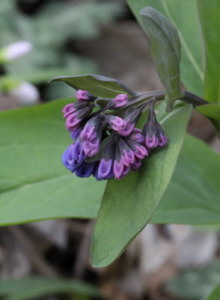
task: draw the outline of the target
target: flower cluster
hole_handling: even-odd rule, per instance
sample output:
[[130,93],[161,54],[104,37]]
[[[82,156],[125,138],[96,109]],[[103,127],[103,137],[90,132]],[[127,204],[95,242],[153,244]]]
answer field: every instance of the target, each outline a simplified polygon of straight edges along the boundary
[[[150,154],[153,148],[166,146],[167,142],[167,138],[160,124],[157,122],[154,109],[154,101],[150,101],[138,103],[128,98],[127,94],[119,94],[113,99],[104,99],[106,103],[104,107],[98,106],[97,98],[86,91],[78,90],[76,94],[77,102],[66,105],[63,109],[63,114],[66,121],[66,128],[71,134],[73,142],[65,151],[62,158],[64,166],[79,177],[86,177],[93,175],[97,180],[110,179],[112,178],[119,179],[123,178],[129,171],[138,169],[142,165],[142,160]],[[142,130],[135,127],[143,111],[147,107],[149,110],[148,119]]]

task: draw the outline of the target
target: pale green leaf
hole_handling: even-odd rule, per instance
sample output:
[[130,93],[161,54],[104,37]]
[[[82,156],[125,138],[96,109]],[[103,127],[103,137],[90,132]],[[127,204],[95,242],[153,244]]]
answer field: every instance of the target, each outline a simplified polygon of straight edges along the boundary
[[142,26],[150,41],[151,50],[151,54],[155,63],[160,79],[164,86],[167,92],[169,98],[168,105],[168,109],[171,109],[173,104],[175,100],[181,98],[180,81],[180,43],[179,39],[178,34],[174,26],[160,13],[152,7],[144,7],[140,12],[142,19]]
[[182,53],[181,58],[181,80],[184,84],[187,89],[196,94],[202,96],[203,94],[203,81],[204,73],[203,50],[203,41],[202,41],[200,25],[197,8],[197,0],[186,0],[182,1],[172,0],[126,0],[139,22],[142,23],[139,13],[142,8],[147,6],[151,6],[158,10],[165,15],[175,25],[178,32],[181,44]]
[[220,38],[219,40],[220,32],[220,19],[219,15],[220,9],[220,0],[214,0],[211,1],[207,0],[197,0],[200,17],[203,36],[205,47],[206,58],[205,81],[205,97],[208,101],[213,102],[220,102]]
[[165,149],[155,152],[149,159],[145,159],[140,170],[136,172],[132,172],[121,181],[110,180],[107,185],[102,201],[95,228],[92,241],[92,262],[94,266],[100,267],[110,264],[123,250],[126,246],[143,228],[149,221],[159,202],[168,185],[175,167],[176,163],[182,144],[187,123],[191,110],[190,106],[184,106],[175,110],[168,116],[163,119],[162,123],[169,138],[169,146]]

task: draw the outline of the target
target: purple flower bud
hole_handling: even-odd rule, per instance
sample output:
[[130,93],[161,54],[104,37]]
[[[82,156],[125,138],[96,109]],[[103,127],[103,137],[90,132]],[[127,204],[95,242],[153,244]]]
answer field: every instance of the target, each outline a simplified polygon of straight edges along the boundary
[[74,173],[79,177],[83,178],[88,177],[93,174],[96,167],[96,162],[83,162],[79,167],[75,169]]
[[76,95],[77,100],[81,101],[85,101],[90,100],[90,93],[87,91],[81,90],[77,90]]
[[76,140],[79,136],[82,130],[82,126],[78,125],[80,126],[75,127],[71,132],[71,135],[72,139]]
[[158,139],[158,146],[160,147],[164,147],[167,143],[167,138],[161,126],[158,124],[158,135],[157,133]]
[[128,96],[125,94],[119,94],[113,99],[113,103],[115,104],[115,107],[121,107],[126,105],[128,101]]
[[125,166],[130,167],[128,166],[132,165],[135,159],[135,157],[134,152],[130,149],[131,150],[126,150],[124,149],[122,156],[122,160]]
[[67,130],[71,131],[75,129],[76,127],[77,126],[89,115],[92,110],[92,106],[86,106],[82,108],[77,110],[73,113],[69,115],[66,119],[66,126]]
[[100,145],[99,140],[97,140],[93,142],[89,141],[84,141],[82,144],[83,150],[86,156],[91,157],[95,155],[99,152],[100,148]]
[[85,156],[82,150],[82,146],[78,141],[70,145],[63,154],[62,159],[62,161],[65,167],[71,171],[73,172],[77,167],[81,165],[81,164],[85,158]]
[[131,140],[136,142],[140,144],[144,143],[144,137],[141,130],[138,128],[134,128],[134,129],[129,137],[130,140],[131,138]]
[[70,103],[70,104],[65,105],[63,109],[62,108],[63,115],[64,113],[64,118],[67,118],[70,114],[74,113],[77,109],[74,107],[74,103]]
[[131,123],[127,123],[124,129],[116,131],[122,136],[129,136],[134,129],[134,127],[135,125]]
[[131,169],[135,171],[136,170],[140,168],[142,163],[141,159],[136,158],[134,162],[131,167]]
[[158,122],[157,122],[154,110],[153,103],[150,107],[149,116],[148,115],[148,120],[144,127],[143,132],[145,139],[145,145],[148,149],[152,149],[157,147],[158,145]]
[[107,160],[105,159],[101,159],[101,160],[98,167],[97,174],[97,179],[108,179],[109,177],[112,173],[113,160],[111,159]]
[[120,117],[116,116],[109,116],[108,115],[107,120],[113,130],[117,131],[124,130],[126,127],[128,123],[128,122],[124,120]]
[[93,127],[89,122],[87,122],[82,131],[80,135],[80,138],[83,140],[91,140],[95,139],[97,135],[95,129],[96,129],[94,125]]
[[122,160],[120,161],[115,160],[113,166],[114,175],[115,179],[121,179],[123,177],[124,165]]
[[158,137],[154,134],[150,134],[148,133],[145,137],[145,144],[148,149],[152,149],[157,147],[158,145]]
[[74,113],[69,115],[66,120],[66,126],[67,130],[71,131],[71,130],[75,129],[78,124],[79,126],[79,123],[83,120],[79,118],[78,117],[78,113],[77,111],[75,112]]
[[144,159],[147,155],[148,157],[148,152],[146,148],[144,146],[137,144],[135,146],[135,152],[134,150],[135,157],[139,158],[140,159]]
[[126,176],[129,172],[131,170],[130,167],[124,166],[122,177]]

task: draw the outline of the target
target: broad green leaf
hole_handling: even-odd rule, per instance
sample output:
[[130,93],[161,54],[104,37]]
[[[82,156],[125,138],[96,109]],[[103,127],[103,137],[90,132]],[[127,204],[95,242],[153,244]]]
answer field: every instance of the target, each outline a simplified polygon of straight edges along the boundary
[[[180,275],[170,280],[166,286],[169,292],[181,299],[188,300],[186,299],[193,300],[207,300],[208,296],[215,286],[219,283],[220,261],[216,260],[211,264],[207,266],[197,269],[199,270],[185,271]],[[208,300],[219,300],[220,297],[216,298],[208,298]]]
[[152,222],[157,223],[174,223],[202,225],[203,224],[220,224],[220,208],[219,204],[220,194],[220,188],[219,184],[220,180],[220,155],[214,151],[207,145],[203,142],[195,138],[188,136],[185,140],[176,168],[171,181],[158,208],[152,218]]
[[218,103],[210,103],[212,104],[208,104],[197,106],[196,109],[197,111],[211,119],[213,122],[218,131],[220,131],[220,104]]
[[218,120],[220,120],[220,104],[218,103],[213,103],[209,104],[206,104],[197,106],[196,109],[199,112],[210,118]]
[[71,139],[65,127],[61,112],[61,109],[68,101],[60,100],[44,105],[20,110],[0,112],[0,172],[0,225],[4,225],[22,223],[43,219],[73,217],[79,217],[90,218],[96,215],[106,182],[97,182],[94,178],[81,179],[67,171],[62,164],[61,160],[61,156],[66,147],[71,143]]
[[187,123],[192,109],[188,105],[174,110],[171,114],[163,119],[162,123],[169,138],[169,146],[161,151],[156,152],[148,159],[144,161],[141,169],[137,172],[132,172],[121,181],[110,180],[107,185],[102,201],[95,228],[92,241],[92,262],[94,266],[101,267],[110,264],[123,250],[126,246],[143,228],[149,221],[159,202],[168,185],[175,167],[179,152],[181,148]]
[[5,300],[29,300],[34,298],[48,295],[61,294],[75,296],[79,296],[100,297],[101,295],[100,291],[96,288],[86,283],[78,281],[68,280],[56,278],[32,277],[27,278],[17,279],[6,279],[0,281],[0,296],[5,296]]
[[220,19],[219,15],[220,9],[220,0],[214,0],[210,1],[208,0],[197,0],[202,30],[205,47],[206,58],[205,81],[205,97],[208,101],[213,102],[220,102],[220,38],[219,40],[220,32]]
[[179,39],[178,34],[174,26],[160,13],[152,7],[144,7],[140,12],[142,20],[142,26],[150,41],[151,53],[157,69],[160,78],[167,92],[169,98],[168,105],[168,109],[171,109],[175,100],[180,99],[181,95],[180,84],[180,70],[179,66],[180,62],[180,43]]
[[87,74],[79,76],[61,76],[53,78],[51,81],[62,81],[76,89],[80,89],[89,91],[92,94],[96,96],[103,97],[115,97],[117,94],[124,93],[128,94],[132,96],[136,94],[128,88],[123,84],[115,79],[99,75]]
[[182,1],[172,0],[127,0],[128,4],[138,20],[143,27],[143,24],[139,13],[142,8],[150,5],[165,15],[175,26],[178,32],[181,44],[182,53],[181,54],[181,80],[184,84],[188,90],[192,92],[201,96],[203,95],[203,79],[204,75],[203,54],[203,43],[202,41],[200,25],[197,8],[197,0],[186,0]]
[[217,285],[211,293],[208,298],[208,300],[219,300],[220,298],[220,284],[218,285]]

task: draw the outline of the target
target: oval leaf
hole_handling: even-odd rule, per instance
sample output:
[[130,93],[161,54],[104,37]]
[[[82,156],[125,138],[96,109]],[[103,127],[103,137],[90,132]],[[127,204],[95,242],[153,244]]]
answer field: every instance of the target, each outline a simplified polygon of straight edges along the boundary
[[200,0],[197,1],[203,36],[205,48],[206,63],[205,76],[205,97],[208,101],[213,102],[220,102],[220,42],[219,38],[220,32],[220,19],[219,15],[220,7],[220,0],[214,0],[211,1],[207,0]]
[[99,97],[108,98],[112,98],[121,93],[125,93],[131,96],[133,96],[137,94],[124,85],[124,84],[119,81],[115,79],[99,75],[87,74],[84,75],[74,76],[61,76],[51,79],[51,83],[53,81],[62,81],[74,88],[76,89],[80,89],[88,91],[95,96]]
[[191,111],[191,106],[185,106],[179,108],[164,119],[162,123],[169,138],[169,146],[161,151],[156,152],[148,159],[144,161],[142,167],[139,171],[133,172],[120,181],[110,180],[107,185],[102,201],[101,207],[98,216],[92,240],[92,262],[94,266],[99,267],[105,266],[111,263],[123,250],[126,246],[143,228],[149,221],[167,187],[173,173],[179,153],[182,145],[186,127]]
[[105,181],[99,182],[92,178],[81,179],[66,170],[62,164],[61,157],[65,149],[71,142],[69,134],[66,130],[62,118],[61,109],[68,101],[60,100],[47,104],[25,109],[12,111],[0,112],[0,221],[0,225],[4,225],[22,223],[45,219],[73,217],[95,218],[105,186]]
[[140,12],[142,19],[143,29],[149,38],[151,47],[151,53],[157,68],[158,73],[161,80],[167,92],[169,98],[168,105],[168,109],[172,108],[173,102],[181,97],[180,82],[180,43],[178,34],[174,26],[160,13],[152,7],[145,7]]
[[194,137],[187,136],[184,142],[183,146],[175,171],[168,187],[158,207],[151,220],[154,223],[175,223],[201,225],[210,224],[220,224],[220,209],[219,204],[220,192],[220,188],[219,184],[220,180],[220,155],[203,142]]
[[197,8],[197,0],[176,1],[178,0],[127,0],[130,7],[141,25],[143,24],[139,13],[142,8],[146,6],[151,6],[153,7],[165,15],[175,26],[179,34],[181,45],[181,80],[184,84],[188,90],[198,95],[203,96],[203,80],[204,74],[203,51],[203,41],[202,41],[200,25]]

